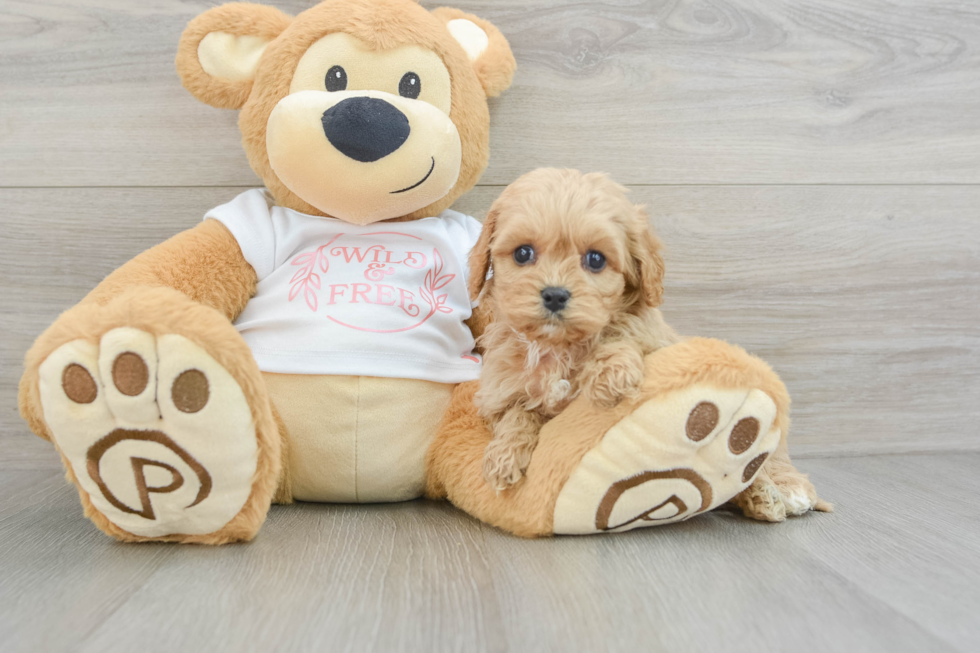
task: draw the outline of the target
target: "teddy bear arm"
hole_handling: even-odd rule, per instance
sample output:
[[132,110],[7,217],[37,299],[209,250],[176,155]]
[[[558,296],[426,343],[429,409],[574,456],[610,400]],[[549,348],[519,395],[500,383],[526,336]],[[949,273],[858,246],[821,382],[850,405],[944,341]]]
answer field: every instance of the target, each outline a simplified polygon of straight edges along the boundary
[[256,272],[245,259],[237,242],[226,226],[216,220],[207,220],[138,255],[113,272],[83,299],[82,303],[92,302],[103,305],[133,286],[169,287],[177,290],[196,302],[217,310],[232,321],[237,317],[254,294],[257,282]]

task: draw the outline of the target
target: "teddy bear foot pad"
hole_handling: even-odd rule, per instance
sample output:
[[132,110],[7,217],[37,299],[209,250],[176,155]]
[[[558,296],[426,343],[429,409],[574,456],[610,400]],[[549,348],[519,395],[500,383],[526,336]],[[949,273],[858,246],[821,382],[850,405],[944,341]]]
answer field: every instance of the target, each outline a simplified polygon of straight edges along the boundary
[[731,499],[750,485],[768,456],[777,448],[781,431],[773,426],[777,410],[772,398],[758,390],[736,390],[694,386],[649,400],[612,428],[598,445],[584,457],[562,489],[555,506],[554,529],[556,533],[575,534],[630,530],[634,528],[676,522],[712,509]]
[[246,396],[230,374],[201,348],[183,336],[171,334],[158,337],[127,326],[105,332],[98,344],[85,340],[73,340],[54,351],[40,366],[41,404],[56,443],[94,507],[116,526],[136,536],[152,538],[178,534],[207,534],[220,530],[239,513],[249,498],[257,464],[256,430]]

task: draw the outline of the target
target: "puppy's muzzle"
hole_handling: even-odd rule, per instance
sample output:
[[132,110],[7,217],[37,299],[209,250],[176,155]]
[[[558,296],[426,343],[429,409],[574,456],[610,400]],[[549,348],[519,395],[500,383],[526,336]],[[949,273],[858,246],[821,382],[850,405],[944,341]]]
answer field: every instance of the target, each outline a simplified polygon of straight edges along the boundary
[[402,146],[408,138],[411,131],[409,120],[400,110],[385,100],[371,97],[352,97],[344,100],[324,111],[321,119],[325,136],[336,149],[346,156],[357,161],[368,163],[376,161],[392,153]]
[[566,288],[558,287],[546,287],[541,292],[542,302],[545,308],[553,313],[557,313],[565,308],[572,294]]

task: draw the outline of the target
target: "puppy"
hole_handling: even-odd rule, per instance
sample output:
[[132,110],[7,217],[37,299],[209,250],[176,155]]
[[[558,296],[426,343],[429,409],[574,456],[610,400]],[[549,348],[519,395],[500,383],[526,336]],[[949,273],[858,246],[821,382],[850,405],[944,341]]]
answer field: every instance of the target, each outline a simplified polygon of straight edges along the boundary
[[480,414],[492,427],[493,437],[485,452],[482,475],[498,492],[520,481],[528,465],[541,427],[581,393],[600,406],[612,406],[637,392],[644,378],[644,355],[680,340],[655,308],[661,303],[663,268],[659,242],[650,230],[645,212],[627,200],[624,188],[600,173],[583,174],[575,170],[539,169],[525,175],[506,188],[490,209],[480,239],[470,255],[470,295],[479,301],[475,323],[484,327],[477,342],[485,357],[480,389],[475,397]]

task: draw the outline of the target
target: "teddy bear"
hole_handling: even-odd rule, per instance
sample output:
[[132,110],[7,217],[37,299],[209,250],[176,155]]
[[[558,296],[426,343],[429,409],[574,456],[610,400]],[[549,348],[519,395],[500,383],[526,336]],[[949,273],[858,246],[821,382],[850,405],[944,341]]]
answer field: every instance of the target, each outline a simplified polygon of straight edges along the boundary
[[578,399],[545,427],[522,484],[496,493],[482,479],[479,466],[490,434],[472,406],[482,358],[473,343],[488,319],[468,292],[467,256],[481,238],[480,222],[448,208],[477,182],[489,160],[489,98],[509,87],[516,65],[507,40],[491,23],[453,8],[425,9],[412,0],[326,0],[293,17],[263,4],[233,3],[210,9],[191,21],[180,39],[175,65],[183,84],[199,101],[238,112],[243,145],[252,168],[265,184],[209,211],[201,223],[125,263],[44,332],[27,353],[19,393],[20,412],[36,435],[53,442],[86,513],[99,529],[120,540],[220,544],[253,539],[274,502],[399,502],[424,496],[448,499],[472,516],[521,536],[613,532],[685,519],[732,500],[750,517],[772,521],[827,506],[789,460],[787,445],[789,396],[766,363],[718,340],[693,338],[650,354],[641,393],[609,409]]

